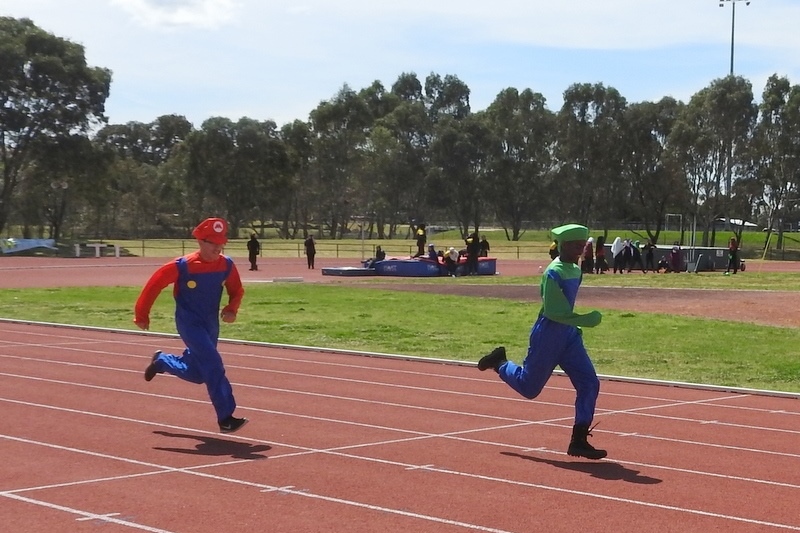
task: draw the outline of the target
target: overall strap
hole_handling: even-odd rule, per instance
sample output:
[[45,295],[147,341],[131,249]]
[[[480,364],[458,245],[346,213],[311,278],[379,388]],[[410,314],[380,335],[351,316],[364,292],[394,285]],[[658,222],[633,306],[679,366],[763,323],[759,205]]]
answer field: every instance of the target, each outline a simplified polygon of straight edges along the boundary
[[180,257],[175,260],[179,275],[179,278],[185,278],[188,274],[188,263],[184,257]]

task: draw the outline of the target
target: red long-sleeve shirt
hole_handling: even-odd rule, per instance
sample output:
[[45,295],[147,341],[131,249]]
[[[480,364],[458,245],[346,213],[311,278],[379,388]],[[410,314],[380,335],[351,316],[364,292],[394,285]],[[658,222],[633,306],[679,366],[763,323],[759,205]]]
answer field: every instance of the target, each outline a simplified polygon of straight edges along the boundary
[[[155,301],[162,291],[170,284],[174,285],[173,294],[177,294],[178,288],[175,284],[179,275],[177,263],[173,260],[159,268],[150,278],[144,287],[135,305],[135,323],[149,325],[149,313]],[[234,263],[224,284],[229,298],[228,304],[222,309],[222,313],[228,312],[237,313],[244,295],[244,291],[240,276]],[[201,273],[222,272],[228,269],[227,258],[221,254],[215,261],[207,262],[202,260],[198,250],[185,256],[189,273]]]

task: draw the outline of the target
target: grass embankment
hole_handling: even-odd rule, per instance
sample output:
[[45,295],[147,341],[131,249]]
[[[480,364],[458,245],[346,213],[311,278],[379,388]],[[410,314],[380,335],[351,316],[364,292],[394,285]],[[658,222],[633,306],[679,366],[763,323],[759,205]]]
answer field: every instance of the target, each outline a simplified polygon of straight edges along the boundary
[[[506,346],[512,358],[519,361],[524,357],[530,327],[539,307],[528,303],[489,298],[475,298],[377,290],[354,287],[302,284],[269,284],[249,287],[237,323],[221,325],[224,338],[391,353],[474,361],[500,343]],[[602,325],[584,331],[584,340],[600,374],[616,375],[796,392],[800,392],[800,330],[658,314],[605,310]],[[0,290],[0,316],[31,320],[128,329],[134,329],[131,309],[140,289],[136,287]],[[152,331],[174,333],[172,298],[168,290],[161,294],[152,312]],[[697,283],[704,277],[688,275],[665,276],[620,276],[613,279],[618,283],[635,281],[668,284]],[[798,284],[790,274],[762,275],[761,287],[773,285],[785,290],[798,290]],[[729,286],[748,285],[750,276],[726,277],[708,276],[709,285],[721,280]],[[502,281],[538,283],[536,277]],[[599,284],[603,275],[586,281]]]

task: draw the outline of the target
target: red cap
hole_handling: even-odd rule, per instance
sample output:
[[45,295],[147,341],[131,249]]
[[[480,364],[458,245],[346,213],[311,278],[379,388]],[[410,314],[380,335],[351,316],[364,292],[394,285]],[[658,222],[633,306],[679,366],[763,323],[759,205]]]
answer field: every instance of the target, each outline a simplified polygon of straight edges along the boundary
[[199,240],[205,240],[213,243],[222,245],[227,243],[227,224],[225,220],[220,218],[208,218],[200,223],[192,232],[192,236]]

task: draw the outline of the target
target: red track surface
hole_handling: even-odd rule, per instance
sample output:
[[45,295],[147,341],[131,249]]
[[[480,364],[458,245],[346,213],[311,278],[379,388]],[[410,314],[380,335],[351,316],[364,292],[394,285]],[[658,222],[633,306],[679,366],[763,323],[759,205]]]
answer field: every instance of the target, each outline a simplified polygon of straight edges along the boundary
[[[236,435],[219,435],[205,389],[162,374],[147,384],[141,375],[154,349],[181,349],[177,339],[156,335],[0,322],[0,405],[5,423],[0,433],[0,525],[7,532],[292,532],[407,532],[714,531],[737,532],[800,531],[797,503],[800,495],[800,402],[795,398],[603,381],[592,443],[609,450],[609,458],[598,462],[569,458],[565,452],[572,422],[574,393],[567,379],[555,375],[537,401],[521,400],[491,372],[479,373],[474,367],[227,343],[220,344],[241,413],[252,421]],[[79,271],[86,285],[142,283],[160,261],[72,260],[36,271],[48,279],[36,281],[29,259],[0,262],[0,288],[72,283],[69,272]],[[296,272],[246,273],[255,276],[309,275],[292,263]]]
[[572,422],[574,393],[566,378],[555,376],[537,401],[521,400],[492,373],[479,373],[472,367],[223,343],[222,347],[241,413],[251,419],[251,423],[235,435],[219,435],[204,389],[164,375],[147,384],[141,374],[155,348],[180,348],[177,340],[151,335],[0,323],[0,401],[6,422],[0,436],[3,471],[0,480],[0,522],[8,532],[148,531],[153,532],[343,532],[718,531],[735,532],[800,531],[797,503],[800,492],[800,402],[793,399],[604,381],[593,442],[609,450],[609,458],[598,462],[572,459],[564,454]]

